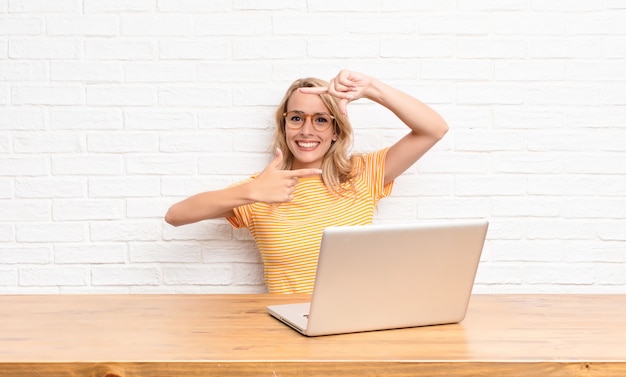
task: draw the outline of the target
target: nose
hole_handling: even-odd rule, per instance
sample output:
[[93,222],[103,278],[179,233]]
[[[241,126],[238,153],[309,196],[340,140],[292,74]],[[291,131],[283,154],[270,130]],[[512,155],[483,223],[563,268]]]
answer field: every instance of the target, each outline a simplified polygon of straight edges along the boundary
[[313,124],[313,119],[312,115],[308,114],[304,115],[304,122],[300,130],[301,133],[307,133],[311,134],[314,129]]

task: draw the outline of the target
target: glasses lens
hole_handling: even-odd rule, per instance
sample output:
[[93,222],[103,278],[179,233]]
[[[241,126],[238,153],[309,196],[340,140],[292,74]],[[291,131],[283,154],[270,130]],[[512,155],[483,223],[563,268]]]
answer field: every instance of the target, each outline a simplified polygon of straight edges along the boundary
[[299,128],[303,125],[304,121],[304,119],[301,113],[295,112],[291,111],[293,112],[287,112],[285,115],[286,122],[289,127],[292,128]]
[[332,120],[329,115],[323,114],[315,114],[313,117],[313,124],[315,128],[319,131],[323,131],[324,130],[330,125]]
[[305,114],[301,112],[291,111],[284,114],[287,126],[293,129],[298,129],[302,127],[306,119],[310,117],[313,127],[318,131],[323,131],[327,129],[332,123],[333,118],[331,115],[323,113],[311,114]]

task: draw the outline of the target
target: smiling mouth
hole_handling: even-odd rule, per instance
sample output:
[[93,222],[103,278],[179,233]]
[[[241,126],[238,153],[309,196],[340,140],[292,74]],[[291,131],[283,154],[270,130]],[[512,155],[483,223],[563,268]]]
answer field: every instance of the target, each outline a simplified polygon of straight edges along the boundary
[[319,142],[304,142],[300,141],[296,143],[299,147],[308,149],[313,148],[319,145]]

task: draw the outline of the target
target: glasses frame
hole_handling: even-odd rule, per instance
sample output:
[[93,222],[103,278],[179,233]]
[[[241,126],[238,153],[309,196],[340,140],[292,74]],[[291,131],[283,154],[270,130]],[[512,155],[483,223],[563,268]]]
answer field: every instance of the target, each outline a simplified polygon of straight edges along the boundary
[[[303,112],[293,110],[291,111],[287,111],[282,114],[285,119],[285,123],[287,127],[294,130],[298,130],[302,128],[308,119],[313,127],[316,131],[321,132],[325,131],[335,123],[335,118],[333,115],[323,112],[316,113],[312,114],[308,114]],[[321,115],[329,117],[331,121],[321,129],[316,125],[312,118],[317,115]],[[303,118],[302,125],[296,126],[290,121],[288,117],[287,117],[289,113],[294,113]]]

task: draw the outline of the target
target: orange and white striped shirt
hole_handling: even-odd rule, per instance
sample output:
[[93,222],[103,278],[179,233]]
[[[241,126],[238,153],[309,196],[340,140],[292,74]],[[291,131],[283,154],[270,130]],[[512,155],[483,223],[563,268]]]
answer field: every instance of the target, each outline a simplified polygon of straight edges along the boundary
[[329,226],[360,225],[371,224],[378,201],[392,192],[393,182],[384,186],[384,162],[387,148],[373,153],[355,157],[355,171],[360,173],[353,178],[354,192],[349,191],[341,196],[335,194],[324,185],[320,177],[300,178],[293,195],[293,199],[290,203],[272,204],[260,202],[242,206],[234,209],[235,216],[227,219],[236,228],[247,227],[255,239],[264,264],[265,282],[270,293],[312,293],[315,278],[320,244],[323,229]]

